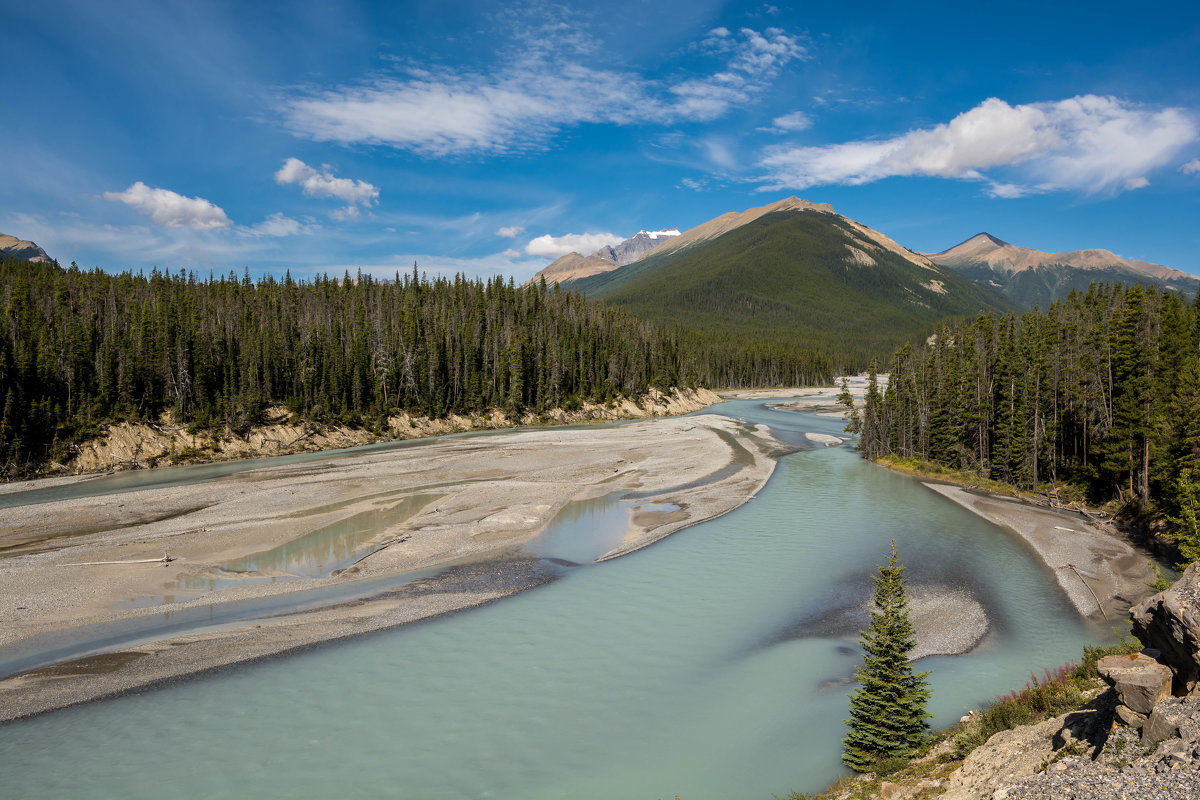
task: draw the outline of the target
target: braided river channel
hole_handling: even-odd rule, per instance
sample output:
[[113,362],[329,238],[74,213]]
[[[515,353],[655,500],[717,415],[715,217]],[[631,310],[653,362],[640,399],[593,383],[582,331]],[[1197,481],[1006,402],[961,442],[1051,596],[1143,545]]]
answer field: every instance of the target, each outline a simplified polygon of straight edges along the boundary
[[[197,678],[163,688],[72,708],[0,727],[0,798],[673,798],[762,798],[821,789],[845,773],[839,756],[863,617],[853,611],[869,598],[871,574],[894,538],[912,590],[927,587],[970,592],[988,614],[990,628],[981,643],[967,655],[927,657],[916,668],[932,671],[934,726],[942,726],[1047,669],[1080,657],[1082,645],[1115,639],[1119,631],[1089,626],[1076,615],[1048,569],[1015,537],[906,477],[865,462],[848,445],[804,449],[782,457],[772,478],[754,499],[723,517],[686,529],[637,553],[605,563],[563,564],[557,580],[490,605]],[[767,425],[784,441],[800,445],[806,432],[841,434],[842,420],[772,409],[765,400],[731,400],[699,413],[717,413]],[[539,545],[550,555],[587,548],[587,537],[610,537],[617,497],[570,508]],[[956,622],[953,602],[943,610],[947,626]],[[216,465],[195,479],[212,479]]]

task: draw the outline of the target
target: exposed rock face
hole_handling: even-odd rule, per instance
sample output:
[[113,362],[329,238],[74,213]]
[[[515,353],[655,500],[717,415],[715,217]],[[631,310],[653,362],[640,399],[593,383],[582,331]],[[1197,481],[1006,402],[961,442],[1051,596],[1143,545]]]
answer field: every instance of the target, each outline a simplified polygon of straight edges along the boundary
[[618,267],[627,265],[640,259],[646,254],[667,240],[681,234],[677,229],[654,231],[640,231],[632,237],[614,246],[605,246],[592,255],[611,261]]
[[1173,691],[1175,695],[1200,694],[1200,562],[1191,564],[1177,582],[1166,590],[1148,598],[1131,609],[1132,633],[1146,646],[1160,651],[1159,661],[1169,667],[1174,675]]
[[25,240],[20,240],[13,236],[5,234],[0,234],[0,252],[21,259],[33,262],[50,263],[52,260],[44,250],[33,242]]

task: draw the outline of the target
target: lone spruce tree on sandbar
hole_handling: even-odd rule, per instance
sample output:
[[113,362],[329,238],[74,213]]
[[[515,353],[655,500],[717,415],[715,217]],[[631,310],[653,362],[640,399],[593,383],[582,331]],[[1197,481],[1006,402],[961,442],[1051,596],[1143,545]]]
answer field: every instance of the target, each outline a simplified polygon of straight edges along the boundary
[[865,664],[855,670],[861,686],[850,695],[851,719],[845,720],[849,731],[843,741],[843,762],[855,770],[862,772],[873,770],[883,760],[909,757],[924,740],[928,731],[926,703],[931,693],[928,681],[929,672],[914,673],[908,656],[916,644],[914,627],[910,621],[903,572],[893,539],[888,564],[878,568],[878,574],[873,577],[875,588],[869,629],[861,633]]

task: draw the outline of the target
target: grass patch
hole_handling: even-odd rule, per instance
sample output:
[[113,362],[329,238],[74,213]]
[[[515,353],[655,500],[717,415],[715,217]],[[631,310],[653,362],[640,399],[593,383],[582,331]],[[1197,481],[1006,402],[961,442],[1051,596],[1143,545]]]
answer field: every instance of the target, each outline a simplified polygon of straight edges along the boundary
[[899,472],[919,477],[933,478],[971,488],[984,489],[991,492],[1016,497],[1024,494],[1009,484],[983,477],[971,472],[953,469],[937,463],[913,458],[905,458],[894,455],[887,455],[874,460],[879,464]]

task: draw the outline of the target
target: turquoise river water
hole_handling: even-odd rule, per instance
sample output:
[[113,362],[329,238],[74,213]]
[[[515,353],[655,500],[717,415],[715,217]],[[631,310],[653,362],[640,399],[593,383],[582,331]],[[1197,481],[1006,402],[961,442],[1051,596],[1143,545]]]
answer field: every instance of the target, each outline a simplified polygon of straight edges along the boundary
[[[870,594],[870,575],[894,538],[911,584],[968,587],[990,612],[991,630],[981,647],[966,656],[923,658],[918,668],[932,670],[934,725],[949,725],[966,710],[1027,681],[1030,672],[1078,658],[1083,644],[1116,636],[1082,624],[1047,571],[1019,540],[909,479],[864,462],[848,447],[807,449],[784,457],[762,493],[738,510],[612,562],[566,567],[552,583],[487,606],[134,695],[66,710],[0,727],[0,797],[9,798],[671,798],[759,798],[820,789],[844,773],[839,756],[861,622],[845,612]],[[571,561],[605,548],[628,510],[616,497],[575,506],[531,549]],[[763,402],[739,400],[709,410],[770,425],[783,439],[799,443],[804,431],[839,433],[841,421],[769,409]]]

